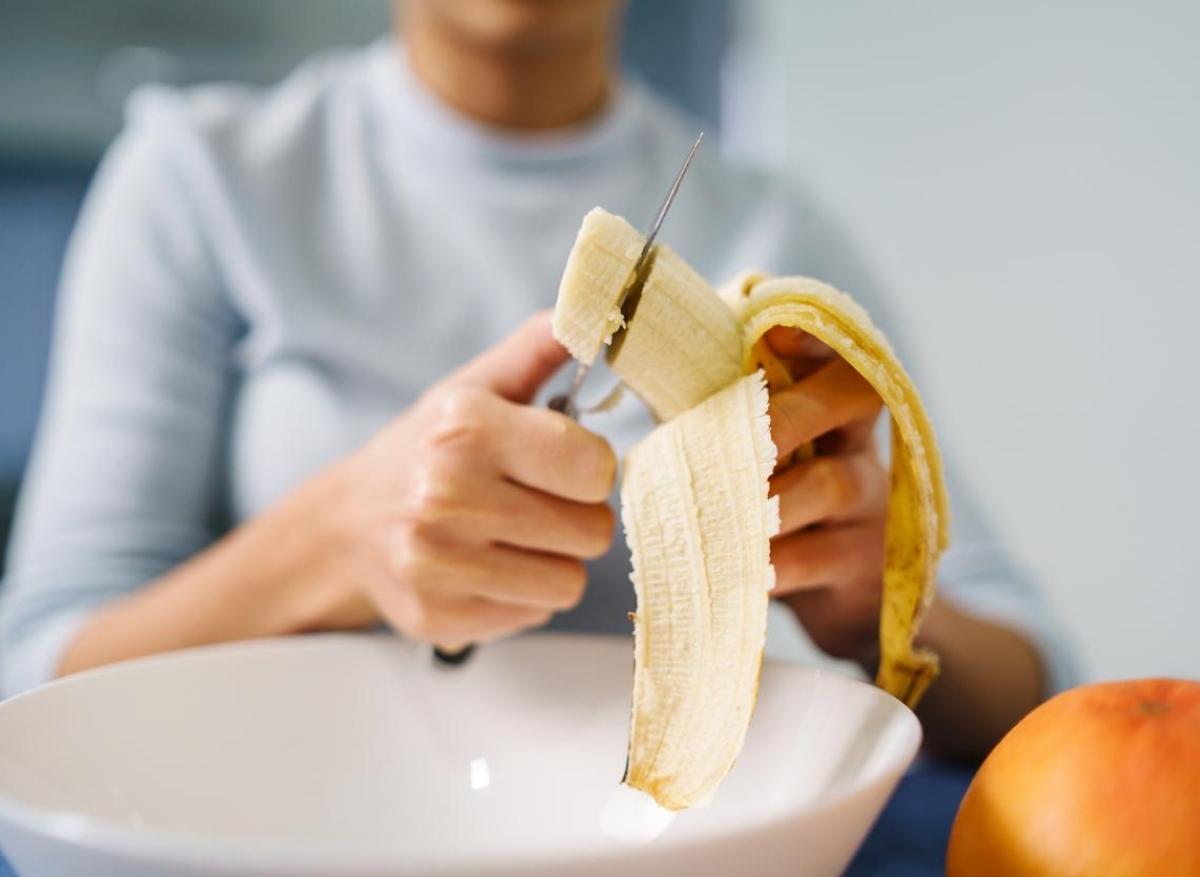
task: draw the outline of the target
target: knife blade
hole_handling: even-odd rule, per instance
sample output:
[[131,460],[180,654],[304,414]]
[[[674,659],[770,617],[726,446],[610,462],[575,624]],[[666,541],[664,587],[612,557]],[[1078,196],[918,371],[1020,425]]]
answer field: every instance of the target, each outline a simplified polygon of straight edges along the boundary
[[[689,151],[672,182],[646,235],[645,242],[632,271],[632,277],[637,278],[645,266],[662,225],[704,136],[701,131]],[[576,421],[581,413],[576,399],[591,366],[578,361],[567,393],[557,395],[549,401],[548,407],[564,414]],[[631,295],[636,284],[632,279],[617,304],[623,315],[627,327],[638,298]]]

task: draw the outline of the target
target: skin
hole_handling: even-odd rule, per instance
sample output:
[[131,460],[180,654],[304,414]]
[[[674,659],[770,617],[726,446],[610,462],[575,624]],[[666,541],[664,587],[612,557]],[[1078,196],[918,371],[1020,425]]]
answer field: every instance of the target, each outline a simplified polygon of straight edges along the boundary
[[611,92],[619,16],[624,4],[606,0],[572,0],[558,3],[545,0],[411,0],[396,4],[398,31],[402,28],[409,61],[421,80],[440,98],[464,114],[495,127],[532,130],[561,128],[584,120],[602,108]]
[[[868,383],[821,342],[797,330],[780,327],[768,332],[767,342],[787,366],[797,383],[772,395],[769,408],[773,435],[781,462],[804,443],[813,442],[818,455],[811,459],[781,466],[771,480],[771,492],[780,498],[781,531],[771,545],[777,583],[772,595],[786,603],[817,645],[831,655],[857,661],[872,675],[877,652],[889,475],[878,456],[873,436],[882,403]],[[918,707],[929,747],[946,756],[971,760],[987,752],[1019,719],[1041,701],[1044,688],[1042,664],[1027,639],[1011,629],[976,618],[937,595],[924,622],[919,641],[941,655],[943,672]]]
[[382,619],[407,636],[453,648],[544,624],[552,613],[576,605],[587,582],[582,561],[602,554],[612,542],[615,519],[608,503],[618,464],[606,441],[556,412],[527,405],[537,388],[569,358],[551,335],[548,312],[539,314],[502,342],[438,383],[357,452],[325,470],[280,503],[146,589],[117,602],[85,626],[68,651],[61,667],[63,674],[127,657],[206,643],[309,630],[363,627]]
[[[69,646],[59,669],[64,674],[131,657],[201,644],[313,630],[361,628],[381,619],[407,636],[453,648],[535,627],[578,602],[586,584],[582,560],[603,554],[613,540],[614,522],[608,504],[618,462],[603,439],[556,413],[527,405],[540,385],[569,358],[550,334],[548,315],[540,313],[507,339],[434,386],[356,453],[334,464],[272,508],[142,590],[111,604],[88,622]],[[815,442],[816,459],[779,467],[771,488],[780,498],[783,529],[771,548],[778,575],[775,596],[787,604],[821,649],[870,666],[877,638],[888,478],[871,439],[881,404],[868,384],[819,342],[795,330],[778,329],[767,338],[797,380],[770,400],[773,432],[782,460],[803,443]],[[484,124],[511,129],[553,129],[573,124],[600,110],[611,91],[619,4],[610,0],[412,0],[399,9],[413,70],[441,99]],[[1042,698],[1042,665],[1027,640],[1010,629],[983,621],[939,597],[927,617],[922,640],[942,656],[943,672],[920,708],[929,744],[945,754],[979,757]]]

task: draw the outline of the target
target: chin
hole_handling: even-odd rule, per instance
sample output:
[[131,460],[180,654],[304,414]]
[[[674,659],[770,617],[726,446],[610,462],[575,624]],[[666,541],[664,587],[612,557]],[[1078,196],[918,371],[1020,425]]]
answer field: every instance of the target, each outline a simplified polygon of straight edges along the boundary
[[559,50],[578,42],[592,39],[614,27],[618,13],[625,5],[624,0],[407,0],[410,6],[420,7],[423,13],[435,18],[461,38],[493,51],[510,52],[550,51]]

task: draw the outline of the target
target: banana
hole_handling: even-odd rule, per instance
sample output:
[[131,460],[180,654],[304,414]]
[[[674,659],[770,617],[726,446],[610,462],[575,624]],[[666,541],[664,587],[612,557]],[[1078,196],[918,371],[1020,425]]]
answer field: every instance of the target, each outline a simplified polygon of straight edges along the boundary
[[585,218],[564,272],[555,313],[555,335],[577,359],[591,363],[606,344],[611,368],[662,422],[627,455],[621,489],[622,517],[631,552],[638,609],[634,616],[635,674],[626,783],[651,795],[664,808],[680,810],[711,797],[742,747],[757,692],[771,584],[770,539],[778,530],[778,504],[767,492],[776,457],[767,414],[767,394],[792,382],[785,365],[772,354],[762,337],[777,324],[798,327],[823,340],[873,385],[892,417],[892,484],[889,498],[877,684],[913,707],[937,673],[937,656],[913,647],[913,638],[932,597],[937,560],[948,541],[948,507],[937,443],[918,393],[882,334],[851,298],[816,280],[745,274],[718,293],[667,245],[656,246],[637,277],[633,271],[644,240],[627,222],[596,207]]
[[920,395],[883,334],[873,325],[866,311],[847,295],[826,284],[805,277],[782,277],[746,283],[737,315],[744,328],[747,368],[755,367],[754,351],[768,330],[778,325],[799,328],[820,339],[858,371],[875,389],[891,415],[891,478],[885,539],[885,562],[880,629],[880,660],[876,683],[913,708],[938,673],[938,660],[931,651],[913,648],[913,638],[934,595],[937,561],[949,542],[949,506],[938,444]]
[[[658,420],[668,420],[697,404],[742,376],[742,330],[731,309],[717,296],[714,289],[666,244],[654,247],[640,279],[632,275],[645,238],[626,221],[596,207],[586,215],[563,273],[553,319],[554,335],[577,360],[592,365],[602,346],[611,344],[607,357],[610,367],[644,401]],[[626,327],[619,304],[628,291],[626,310],[637,315]]]
[[[754,704],[765,639],[769,589],[773,583],[769,544],[779,525],[777,498],[768,498],[767,482],[775,463],[775,447],[770,436],[766,387],[758,373],[740,378],[691,409],[660,426],[627,455],[621,494],[624,526],[633,561],[638,610],[635,616],[635,679],[626,783],[648,793],[667,809],[683,809],[712,795],[738,755]],[[734,508],[740,513],[736,521],[728,516]]]
[[564,269],[552,322],[553,333],[576,360],[591,366],[603,347],[611,343],[614,333],[625,325],[619,304],[634,280],[634,270],[643,245],[642,236],[627,221],[600,208],[594,208],[585,215]]
[[742,330],[736,317],[711,286],[665,243],[654,248],[642,286],[630,294],[633,315],[623,333],[614,340],[608,354],[609,365],[643,401],[659,420],[666,421],[682,413],[742,376]]

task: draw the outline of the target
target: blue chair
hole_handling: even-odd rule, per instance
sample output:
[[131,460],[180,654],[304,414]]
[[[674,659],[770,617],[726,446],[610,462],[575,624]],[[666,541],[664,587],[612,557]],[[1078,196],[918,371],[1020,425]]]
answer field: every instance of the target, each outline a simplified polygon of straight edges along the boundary
[[53,305],[63,251],[92,170],[89,166],[33,167],[12,160],[0,165],[0,364],[0,565],[2,574],[7,535],[11,526],[13,506],[39,412],[48,351]]

